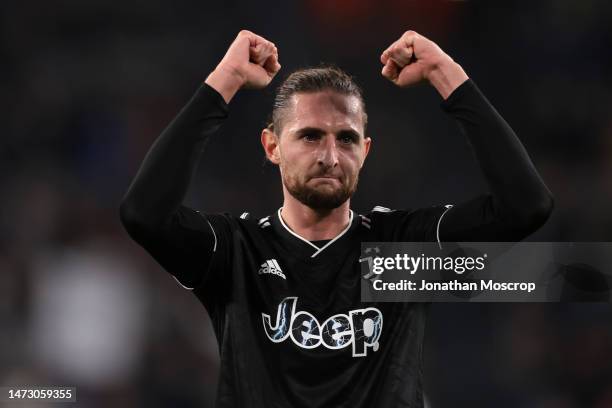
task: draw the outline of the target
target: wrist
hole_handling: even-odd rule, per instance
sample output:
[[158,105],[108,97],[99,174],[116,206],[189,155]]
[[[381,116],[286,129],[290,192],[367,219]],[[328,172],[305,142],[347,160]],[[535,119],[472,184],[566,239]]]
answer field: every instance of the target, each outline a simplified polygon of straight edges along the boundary
[[236,72],[221,66],[217,66],[208,76],[204,82],[221,94],[226,103],[229,103],[235,94],[241,89],[245,82],[244,78]]
[[445,101],[449,97],[451,93],[469,78],[461,66],[449,57],[445,56],[439,63],[435,64],[431,71],[428,73],[427,78],[430,83],[438,92]]

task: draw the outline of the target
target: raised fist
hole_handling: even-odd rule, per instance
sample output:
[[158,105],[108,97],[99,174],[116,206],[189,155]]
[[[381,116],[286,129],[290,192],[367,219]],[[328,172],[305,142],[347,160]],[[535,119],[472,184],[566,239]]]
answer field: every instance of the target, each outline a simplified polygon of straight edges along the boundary
[[467,80],[468,76],[458,64],[448,55],[442,51],[438,45],[425,37],[413,31],[407,31],[396,41],[389,46],[381,55],[380,59],[383,65],[382,75],[401,87],[411,86],[426,80],[436,88],[441,95],[445,99],[461,84]]
[[275,45],[271,42],[247,30],[241,30],[227,52],[217,68],[225,70],[241,78],[243,87],[256,88],[262,88],[268,85],[280,68],[278,60],[278,52]]
[[451,60],[436,44],[425,37],[413,31],[407,31],[396,41],[389,46],[382,54],[380,59],[384,66],[382,70],[382,75],[401,87],[413,85],[428,78],[429,73],[445,60]]
[[226,101],[230,100],[237,91],[242,88],[262,88],[268,85],[281,67],[278,61],[278,52],[276,46],[271,42],[258,35],[246,30],[241,30],[230,46],[225,55],[213,72],[208,76],[206,82],[222,94]]

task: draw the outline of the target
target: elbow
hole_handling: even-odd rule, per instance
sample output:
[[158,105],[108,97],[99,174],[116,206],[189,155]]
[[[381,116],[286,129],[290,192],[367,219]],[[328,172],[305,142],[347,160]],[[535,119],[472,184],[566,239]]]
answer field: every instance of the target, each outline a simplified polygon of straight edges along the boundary
[[544,224],[550,217],[554,208],[554,199],[551,193],[547,191],[543,198],[542,198],[534,208],[533,218],[534,222],[538,224],[538,227]]
[[522,227],[521,229],[528,231],[530,233],[534,232],[546,223],[552,213],[554,206],[554,199],[551,193],[547,191],[544,195],[535,202],[531,204],[525,213],[518,218],[518,225]]
[[119,206],[119,216],[121,223],[128,233],[134,229],[139,224],[138,219],[138,212],[124,199]]
[[119,218],[124,228],[131,237],[135,239],[143,233],[150,231],[152,227],[149,222],[147,222],[140,211],[131,202],[124,199],[119,206]]

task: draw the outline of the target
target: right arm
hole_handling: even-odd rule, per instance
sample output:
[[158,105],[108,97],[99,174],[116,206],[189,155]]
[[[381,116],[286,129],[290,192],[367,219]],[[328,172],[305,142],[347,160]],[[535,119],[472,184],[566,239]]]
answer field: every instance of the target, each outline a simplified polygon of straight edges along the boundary
[[223,59],[192,98],[152,145],[121,203],[120,216],[123,225],[131,237],[148,251],[164,268],[188,286],[195,286],[199,281],[204,266],[208,264],[216,239],[213,229],[207,220],[197,212],[181,205],[184,199],[199,157],[209,136],[216,132],[227,116],[228,109],[227,104],[241,87],[265,87],[280,68],[277,51],[272,43],[248,31],[241,31],[228,50]]
[[408,31],[380,55],[383,66],[382,74],[400,87],[405,87],[427,80],[440,94],[444,100],[442,105],[445,111],[454,117],[472,147],[491,193],[482,195],[442,213],[436,225],[429,225],[429,230],[436,230],[436,237],[445,241],[519,241],[535,231],[546,221],[552,210],[553,200],[550,192],[537,172],[522,144],[512,129],[484,96],[459,65],[455,62],[432,41],[412,31]]

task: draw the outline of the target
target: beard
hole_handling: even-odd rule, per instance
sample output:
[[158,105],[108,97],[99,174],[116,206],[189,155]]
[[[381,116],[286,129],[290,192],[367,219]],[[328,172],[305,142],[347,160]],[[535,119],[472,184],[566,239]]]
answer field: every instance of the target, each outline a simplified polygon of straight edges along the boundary
[[356,190],[358,182],[358,175],[353,179],[346,182],[341,181],[340,186],[335,186],[330,189],[329,186],[312,186],[307,184],[308,179],[304,180],[298,177],[288,175],[283,177],[283,183],[290,194],[303,204],[315,210],[331,210],[337,208],[347,201],[353,195]]

